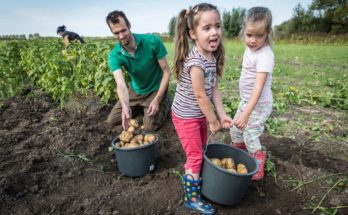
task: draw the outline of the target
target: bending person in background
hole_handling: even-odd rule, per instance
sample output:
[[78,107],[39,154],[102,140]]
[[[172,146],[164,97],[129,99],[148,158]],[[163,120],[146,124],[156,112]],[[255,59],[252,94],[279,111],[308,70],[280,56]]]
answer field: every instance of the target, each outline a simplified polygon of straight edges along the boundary
[[[152,131],[156,130],[162,126],[169,113],[171,105],[171,101],[168,95],[168,87],[170,76],[170,71],[166,57],[167,51],[162,41],[158,36],[149,34],[135,34],[131,32],[131,25],[126,16],[122,11],[111,11],[106,18],[106,22],[115,38],[118,41],[109,54],[108,61],[109,67],[114,77],[117,87],[117,95],[119,100],[113,108],[106,121],[111,129],[116,125],[121,123],[124,130],[128,129],[128,121],[138,115],[144,113],[143,123],[145,131]],[[124,77],[123,71],[127,71],[131,79],[128,87]]]
[[57,28],[57,34],[63,37],[64,41],[65,48],[66,47],[68,47],[71,41],[76,40],[78,40],[81,44],[85,43],[83,39],[76,33],[68,31],[66,31],[66,26],[62,25]]

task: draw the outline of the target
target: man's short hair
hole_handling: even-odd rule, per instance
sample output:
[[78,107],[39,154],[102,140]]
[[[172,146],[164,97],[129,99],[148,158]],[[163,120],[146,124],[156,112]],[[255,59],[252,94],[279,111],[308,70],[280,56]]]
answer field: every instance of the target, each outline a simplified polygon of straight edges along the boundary
[[107,15],[106,20],[106,22],[109,27],[110,27],[110,23],[114,24],[118,24],[120,22],[119,17],[121,17],[125,20],[127,27],[130,27],[130,23],[125,14],[121,11],[116,10],[111,12]]

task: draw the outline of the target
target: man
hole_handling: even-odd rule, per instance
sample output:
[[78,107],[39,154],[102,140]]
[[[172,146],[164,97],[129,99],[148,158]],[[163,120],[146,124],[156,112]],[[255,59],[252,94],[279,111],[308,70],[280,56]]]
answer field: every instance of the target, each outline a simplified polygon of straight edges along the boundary
[[[131,31],[131,25],[124,13],[121,11],[113,11],[108,14],[106,21],[111,31],[118,42],[109,54],[108,63],[117,85],[117,94],[119,100],[112,110],[108,117],[107,122],[111,128],[122,121],[123,130],[126,130],[130,119],[143,112],[144,114],[143,123],[146,131],[154,131],[161,127],[170,110],[171,102],[168,96],[168,85],[170,77],[170,72],[166,56],[167,52],[164,45],[158,36],[147,34],[133,34]],[[128,88],[122,70],[126,70],[131,80]]]

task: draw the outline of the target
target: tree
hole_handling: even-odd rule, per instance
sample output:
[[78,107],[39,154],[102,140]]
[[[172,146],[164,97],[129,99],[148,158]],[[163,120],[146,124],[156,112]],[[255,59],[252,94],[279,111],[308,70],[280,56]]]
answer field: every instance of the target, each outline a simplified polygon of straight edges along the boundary
[[321,32],[337,34],[342,33],[348,33],[348,0],[313,0],[312,4],[309,6],[308,10],[304,9],[299,3],[294,9],[293,17],[289,20],[283,23],[276,27],[277,33],[280,34],[284,34],[306,32]]
[[230,25],[231,21],[231,17],[230,12],[226,11],[224,11],[223,14],[223,28],[225,32],[225,34],[227,37],[231,37],[230,33],[229,32],[229,27],[231,24]]
[[246,13],[246,9],[244,8],[234,8],[230,11],[232,12],[224,11],[223,16],[223,25],[225,32],[226,37],[233,37],[238,36],[239,32],[240,32],[242,23]]
[[170,19],[168,27],[169,32],[168,30],[170,37],[172,37],[172,39],[175,35],[176,18],[175,16],[174,16]]
[[40,34],[38,33],[34,33],[33,36],[33,38],[40,38]]
[[329,26],[324,26],[330,31],[328,32],[337,33],[347,33],[348,31],[348,1],[346,0],[313,0],[313,2],[310,7],[310,10],[315,11],[319,14],[322,14],[322,20],[323,18],[326,22],[325,23]]

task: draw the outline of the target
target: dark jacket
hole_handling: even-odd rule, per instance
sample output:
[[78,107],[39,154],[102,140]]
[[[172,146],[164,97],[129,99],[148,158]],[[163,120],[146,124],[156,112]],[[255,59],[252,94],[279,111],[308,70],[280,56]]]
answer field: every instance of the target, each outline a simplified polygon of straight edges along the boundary
[[69,42],[71,42],[73,40],[77,40],[81,43],[85,43],[83,39],[76,33],[68,31],[65,31],[62,36],[64,39],[67,35],[68,37]]

